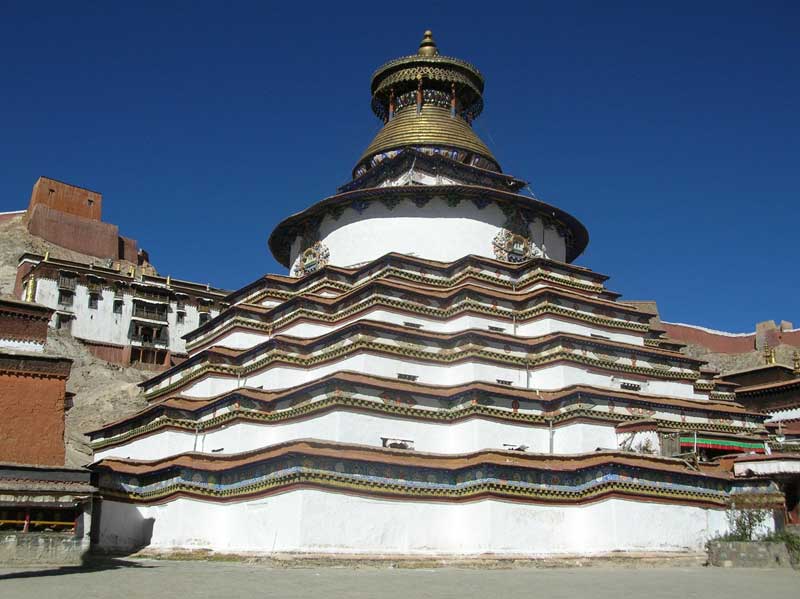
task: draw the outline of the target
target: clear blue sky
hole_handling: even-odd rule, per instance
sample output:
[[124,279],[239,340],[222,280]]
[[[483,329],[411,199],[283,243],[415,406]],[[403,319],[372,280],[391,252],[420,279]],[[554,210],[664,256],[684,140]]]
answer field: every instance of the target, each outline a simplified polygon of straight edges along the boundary
[[587,226],[592,240],[578,263],[611,276],[609,286],[629,299],[657,299],[664,319],[736,331],[752,330],[755,321],[784,318],[800,326],[798,218],[800,214],[800,2],[535,2],[519,9],[496,2],[338,3],[241,3],[0,2],[0,211],[25,208],[35,178],[45,175],[97,190],[104,195],[104,219],[139,241],[162,273],[234,289],[267,272],[283,272],[266,249],[266,238],[279,220],[336,191],[380,125],[369,110],[369,76],[381,62],[416,50],[423,29],[432,28],[442,53],[473,61],[487,77],[485,112],[474,125],[507,172],[530,181],[538,197],[571,212]]

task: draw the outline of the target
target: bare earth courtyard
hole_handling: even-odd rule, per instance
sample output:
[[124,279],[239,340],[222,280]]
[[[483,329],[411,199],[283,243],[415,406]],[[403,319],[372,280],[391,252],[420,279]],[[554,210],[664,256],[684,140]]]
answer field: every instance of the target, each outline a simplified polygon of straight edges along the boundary
[[392,599],[492,597],[498,599],[525,597],[618,599],[622,597],[729,599],[788,597],[796,596],[800,585],[800,574],[791,570],[727,569],[702,567],[632,568],[616,567],[557,568],[552,569],[526,568],[488,570],[449,568],[432,569],[352,568],[337,567],[281,569],[258,564],[190,561],[114,560],[105,567],[82,571],[70,568],[37,569],[27,568],[0,568],[0,598],[5,599],[55,597],[62,599],[86,599],[112,597],[183,598],[255,597],[266,598],[324,597],[328,599],[379,597]]

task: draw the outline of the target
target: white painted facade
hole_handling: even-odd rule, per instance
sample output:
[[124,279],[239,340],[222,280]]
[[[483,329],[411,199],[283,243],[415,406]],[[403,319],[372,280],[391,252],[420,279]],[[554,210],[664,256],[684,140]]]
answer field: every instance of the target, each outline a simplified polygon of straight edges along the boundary
[[307,339],[319,337],[342,328],[355,322],[367,320],[407,327],[411,323],[414,327],[424,331],[439,333],[456,333],[469,330],[490,331],[522,337],[537,337],[555,333],[575,334],[589,337],[593,334],[600,334],[610,340],[637,346],[644,346],[643,333],[603,329],[560,318],[542,317],[516,322],[510,320],[472,315],[463,315],[445,320],[439,320],[413,314],[403,313],[375,307],[353,317],[333,323],[313,322],[295,322],[273,330],[271,336],[267,331],[239,330],[223,333],[219,336],[209,335],[204,338],[204,343],[193,348],[193,354],[205,347],[218,346],[241,350],[252,348],[276,335]]
[[571,554],[591,555],[619,551],[702,551],[706,540],[728,530],[724,511],[690,506],[611,499],[577,506],[549,506],[489,500],[459,503],[385,500],[314,490],[297,490],[253,500],[230,503],[213,503],[181,498],[160,505],[137,505],[103,500],[100,546],[106,549],[125,549],[145,545],[154,550],[205,549],[233,553],[298,553],[412,555],[428,556],[445,555],[472,556],[476,555],[525,556]]
[[[330,251],[329,264],[346,267],[369,262],[391,252],[407,254],[431,260],[451,262],[470,254],[494,258],[493,239],[505,226],[507,218],[496,204],[491,204],[481,209],[468,199],[460,202],[457,207],[448,206],[446,200],[433,198],[422,208],[405,199],[391,210],[380,202],[371,202],[361,213],[349,208],[336,220],[327,215],[320,223],[318,238]],[[540,249],[544,248],[548,257],[558,261],[566,262],[566,246],[564,238],[553,228],[545,226],[538,218],[529,225],[530,241]],[[298,236],[292,244],[289,258],[292,264],[306,247],[302,238]]]
[[[210,398],[235,389],[245,387],[268,390],[283,390],[317,380],[338,372],[364,373],[375,376],[397,378],[398,374],[417,376],[420,383],[452,386],[477,381],[489,382],[510,381],[513,387],[545,391],[555,391],[571,385],[580,384],[615,390],[619,390],[624,382],[631,380],[628,376],[613,376],[597,370],[589,370],[577,364],[559,363],[532,366],[527,369],[523,365],[494,364],[470,359],[454,364],[440,364],[419,361],[412,358],[357,352],[342,359],[307,368],[303,368],[274,363],[254,374],[237,378],[205,375],[189,383],[181,392],[183,396],[194,398]],[[651,380],[635,382],[641,385],[641,391],[648,394],[687,399],[707,400],[708,393],[696,391],[691,380]],[[179,382],[182,377],[176,375],[165,379],[159,387],[166,387],[171,382]]]
[[[120,346],[129,345],[135,346],[142,344],[131,339],[131,324],[133,319],[134,296],[130,291],[115,297],[114,290],[101,289],[96,307],[90,307],[90,292],[86,285],[77,283],[71,305],[65,306],[59,304],[59,290],[57,280],[42,278],[36,280],[35,302],[58,311],[51,318],[51,327],[55,327],[60,314],[73,316],[70,331],[74,337],[94,342],[111,344]],[[183,322],[178,322],[177,302],[173,301],[168,304],[167,321],[139,319],[143,322],[168,326],[168,343],[155,342],[154,347],[169,350],[174,353],[186,353],[185,341],[181,337],[200,325],[200,313],[197,307],[186,303]],[[113,312],[115,301],[122,299],[122,304],[120,313]],[[209,312],[212,318],[220,312],[214,309]],[[136,298],[136,302],[148,303],[145,300]]]
[[44,343],[35,340],[31,340],[9,339],[0,337],[0,348],[26,352],[41,353],[44,351]]
[[226,427],[202,433],[167,430],[117,446],[95,451],[95,460],[112,457],[142,460],[151,460],[193,451],[225,455],[251,451],[299,439],[311,439],[382,447],[382,438],[396,438],[414,441],[414,451],[449,455],[469,453],[490,449],[498,450],[508,449],[507,445],[524,446],[528,453],[546,454],[550,452],[550,438],[552,433],[553,453],[560,454],[590,453],[598,449],[618,449],[614,426],[603,424],[572,423],[554,427],[551,432],[548,428],[477,418],[450,423],[440,423],[397,418],[341,410],[306,419],[271,425],[239,422]]

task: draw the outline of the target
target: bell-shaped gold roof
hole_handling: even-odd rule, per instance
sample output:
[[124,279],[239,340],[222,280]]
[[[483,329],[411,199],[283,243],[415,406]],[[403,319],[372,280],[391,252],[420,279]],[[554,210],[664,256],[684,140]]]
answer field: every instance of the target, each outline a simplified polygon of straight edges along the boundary
[[384,121],[384,125],[360,158],[354,170],[354,176],[361,175],[387,153],[409,147],[440,153],[458,152],[460,161],[498,171],[502,169],[486,145],[472,129],[471,123],[480,113],[483,107],[483,77],[475,67],[466,61],[441,55],[430,31],[426,31],[416,54],[403,57],[387,62],[376,71],[371,82],[373,112]]
[[384,125],[360,158],[359,163],[383,152],[405,147],[428,146],[461,149],[488,158],[493,162],[497,162],[488,148],[464,119],[452,116],[448,109],[433,105],[423,105],[418,113],[413,107],[402,110]]

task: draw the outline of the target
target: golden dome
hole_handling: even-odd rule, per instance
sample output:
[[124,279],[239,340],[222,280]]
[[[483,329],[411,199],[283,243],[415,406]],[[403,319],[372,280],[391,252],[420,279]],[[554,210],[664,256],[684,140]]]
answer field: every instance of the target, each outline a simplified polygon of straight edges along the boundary
[[469,151],[498,163],[488,148],[479,138],[467,122],[461,118],[452,116],[448,109],[433,105],[423,105],[419,113],[412,107],[400,111],[380,130],[359,160],[360,163],[380,153],[404,147],[429,146],[444,148],[455,148]]

